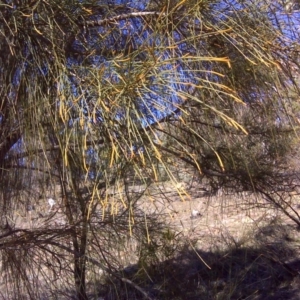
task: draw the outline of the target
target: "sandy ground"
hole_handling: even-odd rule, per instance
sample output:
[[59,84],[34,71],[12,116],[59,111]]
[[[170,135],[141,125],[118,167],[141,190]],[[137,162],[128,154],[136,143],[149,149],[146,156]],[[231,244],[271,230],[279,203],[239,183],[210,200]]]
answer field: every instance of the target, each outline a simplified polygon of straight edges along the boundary
[[[221,249],[226,247],[230,244],[241,245],[253,243],[253,234],[266,225],[274,222],[292,226],[293,228],[289,234],[294,235],[294,246],[300,249],[300,234],[295,228],[295,224],[281,212],[275,209],[270,205],[256,196],[246,192],[236,195],[227,195],[224,193],[219,193],[211,196],[205,195],[203,189],[198,184],[192,185],[188,185],[182,182],[176,185],[166,181],[165,183],[153,184],[141,198],[139,201],[139,207],[145,214],[145,216],[153,214],[160,214],[164,215],[169,226],[184,237],[193,241],[194,247],[208,252],[217,248]],[[36,200],[36,203],[31,203],[34,207],[28,210],[28,204],[24,209],[19,211],[15,224],[15,228],[31,229],[54,228],[67,225],[66,220],[62,213],[59,193],[53,196],[49,194],[49,197],[55,197],[56,203],[51,209],[45,199]],[[130,263],[134,263],[134,255],[128,255],[128,251],[123,251],[118,250],[118,255],[121,263],[125,267]],[[111,201],[117,203],[121,199],[124,192],[120,190],[114,193],[110,192]],[[291,206],[300,214],[299,198],[295,196],[291,200]],[[137,193],[141,192],[145,186],[133,186],[130,191]],[[126,244],[134,253],[136,249],[134,244]],[[293,260],[300,259],[300,250],[297,257],[293,257]],[[297,290],[300,283],[295,283]],[[298,246],[296,241],[299,241]]]

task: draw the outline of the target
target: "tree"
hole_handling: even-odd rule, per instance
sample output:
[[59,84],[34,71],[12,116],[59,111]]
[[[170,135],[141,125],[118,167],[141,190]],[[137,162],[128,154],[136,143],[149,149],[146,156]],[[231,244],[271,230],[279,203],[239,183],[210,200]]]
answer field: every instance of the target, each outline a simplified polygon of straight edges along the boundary
[[[86,281],[87,263],[97,260],[88,255],[88,247],[102,251],[102,245],[110,246],[110,235],[115,231],[115,238],[130,232],[144,231],[143,215],[135,208],[139,200],[151,183],[160,180],[159,172],[163,169],[171,181],[176,182],[173,165],[178,159],[198,170],[199,176],[206,176],[214,187],[223,186],[227,188],[246,189],[262,193],[282,209],[286,203],[281,193],[291,192],[296,184],[286,184],[295,173],[286,171],[291,167],[288,160],[295,151],[299,122],[298,116],[299,78],[299,50],[297,24],[290,23],[297,17],[288,15],[279,19],[278,12],[283,10],[279,3],[266,0],[248,3],[244,1],[131,1],[10,1],[0,4],[1,31],[0,76],[1,89],[0,124],[0,163],[2,219],[3,229],[1,249],[3,265],[12,271],[18,266],[20,276],[15,281],[16,293],[22,293],[22,283],[27,288],[26,293],[32,298],[38,298],[39,289],[29,283],[28,267],[34,274],[34,267],[29,268],[30,261],[23,260],[25,255],[38,264],[51,254],[54,262],[44,261],[44,267],[56,273],[62,263],[67,264],[60,251],[73,254],[74,283],[78,299],[88,299]],[[28,204],[26,198],[38,204],[51,190],[57,194],[62,207],[60,225],[46,219],[40,228],[19,228],[15,211]],[[116,275],[113,259],[99,264],[109,272]],[[144,184],[142,190],[137,193],[134,188],[137,179]],[[298,216],[288,213],[299,224]],[[124,192],[123,197],[114,195],[120,191]],[[275,192],[279,199],[271,196]]]

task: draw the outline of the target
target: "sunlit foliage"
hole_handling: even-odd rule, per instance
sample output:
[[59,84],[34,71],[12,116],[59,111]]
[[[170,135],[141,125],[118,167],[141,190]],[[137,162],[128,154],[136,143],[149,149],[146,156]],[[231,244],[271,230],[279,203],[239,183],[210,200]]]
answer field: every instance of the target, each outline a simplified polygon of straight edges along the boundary
[[[65,219],[64,226],[46,230],[48,223],[43,224],[44,234],[37,233],[35,227],[28,228],[16,237],[14,229],[2,238],[3,259],[8,257],[7,249],[13,241],[19,250],[27,243],[37,250],[20,256],[29,255],[43,257],[43,253],[50,253],[60,261],[58,248],[73,254],[75,288],[79,299],[87,299],[85,279],[89,234],[95,232],[94,219],[109,219],[103,226],[102,242],[105,243],[110,228],[120,225],[123,231],[132,233],[134,221],[134,205],[152,183],[161,180],[161,170],[175,186],[177,179],[173,170],[178,160],[196,169],[199,177],[207,177],[214,188],[223,187],[240,191],[245,189],[263,193],[292,191],[295,186],[277,185],[290,169],[289,156],[296,155],[299,121],[299,13],[296,5],[284,5],[279,1],[211,1],[207,0],[159,1],[57,1],[6,1],[0,2],[0,183],[0,193],[3,229],[8,223],[17,224],[16,216],[29,202],[47,198],[50,192],[56,191]],[[134,194],[128,187],[136,183],[143,184],[143,191]],[[29,278],[24,260],[24,274],[15,283],[18,287]],[[32,298],[38,299],[38,288],[28,287],[27,292]],[[109,197],[110,193],[125,190],[122,197]],[[109,227],[111,219],[120,215],[122,219]],[[16,262],[16,255],[6,260]],[[7,269],[13,272],[12,262]]]

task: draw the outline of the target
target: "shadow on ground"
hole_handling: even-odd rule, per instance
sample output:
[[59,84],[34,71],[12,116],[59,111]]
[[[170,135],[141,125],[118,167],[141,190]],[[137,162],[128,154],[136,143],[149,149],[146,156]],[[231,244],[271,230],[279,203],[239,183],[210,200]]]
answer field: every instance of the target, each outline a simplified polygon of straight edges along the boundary
[[121,299],[146,299],[147,297],[135,287],[140,287],[150,297],[147,299],[180,299],[184,300],[203,299],[257,299],[261,300],[282,299],[300,299],[300,258],[297,244],[299,232],[290,226],[270,224],[253,233],[251,246],[244,246],[230,245],[224,249],[213,249],[208,252],[194,250],[187,246],[178,253],[174,257],[159,263],[146,265],[141,263],[127,267],[119,274],[124,278],[128,279],[129,283],[107,276],[105,284],[99,284],[98,299],[112,300]]

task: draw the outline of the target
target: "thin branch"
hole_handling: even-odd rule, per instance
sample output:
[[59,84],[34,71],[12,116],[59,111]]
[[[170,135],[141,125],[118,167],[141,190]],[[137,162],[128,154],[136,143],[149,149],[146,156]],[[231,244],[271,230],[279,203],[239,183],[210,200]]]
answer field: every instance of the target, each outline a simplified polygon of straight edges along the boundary
[[[113,272],[108,268],[106,267],[101,263],[95,259],[86,256],[86,260],[91,263],[101,268],[111,275],[117,278],[122,281],[131,285],[141,293],[142,293],[145,298],[149,300],[154,300],[154,298],[152,298],[148,295],[146,291],[145,291],[139,286],[130,280],[124,277],[122,277]],[[51,241],[47,244],[50,244],[62,249],[68,252],[69,253],[74,254],[74,250],[57,242],[53,242]]]
[[165,13],[152,11],[153,12],[133,12],[125,14],[118,15],[113,17],[100,20],[88,20],[82,23],[81,25],[90,26],[88,27],[97,26],[101,26],[109,23],[113,23],[117,21],[123,20],[129,18],[139,17],[150,16],[158,16],[163,15],[161,16],[166,16],[166,14]]
[[[19,159],[27,157],[31,155],[36,155],[40,153],[56,151],[61,149],[62,148],[58,145],[54,145],[53,147],[45,149],[37,149],[33,151],[31,149],[30,153],[29,151],[21,152],[23,153],[18,153],[14,155],[10,155],[9,157],[10,161],[12,159]],[[98,145],[103,145],[104,143],[104,139],[99,139],[101,140],[91,141],[87,141],[86,144],[87,146]],[[69,146],[73,148],[78,147],[78,145],[70,144]]]

